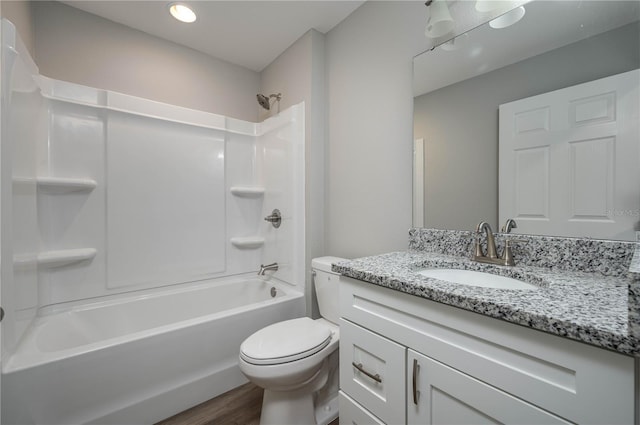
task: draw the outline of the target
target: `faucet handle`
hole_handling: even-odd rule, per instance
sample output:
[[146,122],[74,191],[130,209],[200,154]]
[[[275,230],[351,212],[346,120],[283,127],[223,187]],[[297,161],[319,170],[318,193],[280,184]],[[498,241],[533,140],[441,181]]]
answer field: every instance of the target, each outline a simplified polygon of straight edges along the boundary
[[481,244],[481,236],[479,232],[476,232],[475,234],[474,253],[474,257],[483,257],[484,255]]
[[510,266],[514,266],[515,262],[511,246],[512,243],[521,243],[525,244],[529,242],[529,241],[525,239],[509,238],[505,238],[505,245],[501,259],[504,261],[504,265]]
[[274,228],[279,228],[281,224],[282,220],[282,216],[280,211],[278,209],[274,209],[271,214],[265,217],[264,220],[271,223],[272,224]]

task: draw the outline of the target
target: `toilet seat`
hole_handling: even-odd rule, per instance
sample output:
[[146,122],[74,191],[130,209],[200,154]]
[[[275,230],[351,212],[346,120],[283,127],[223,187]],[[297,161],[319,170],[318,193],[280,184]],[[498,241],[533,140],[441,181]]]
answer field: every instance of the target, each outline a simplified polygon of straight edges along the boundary
[[310,356],[320,351],[330,343],[332,336],[331,330],[326,325],[306,317],[276,323],[259,330],[245,340],[240,347],[240,357],[248,363],[259,365],[273,365],[291,362]]

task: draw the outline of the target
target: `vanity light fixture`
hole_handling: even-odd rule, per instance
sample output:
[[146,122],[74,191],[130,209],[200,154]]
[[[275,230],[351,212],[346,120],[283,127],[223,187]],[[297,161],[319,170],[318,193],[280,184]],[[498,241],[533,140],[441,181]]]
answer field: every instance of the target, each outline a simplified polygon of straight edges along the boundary
[[492,28],[497,29],[503,29],[515,24],[523,18],[526,12],[524,6],[520,6],[490,21],[489,24]]
[[174,18],[182,22],[191,23],[196,21],[196,15],[193,10],[189,7],[183,4],[179,3],[170,3],[169,6],[169,11]]
[[504,2],[499,0],[477,0],[475,4],[475,10],[481,13],[486,13],[491,12],[498,9],[502,7]]
[[425,35],[430,38],[438,38],[450,32],[454,29],[454,21],[449,11],[447,4],[447,0],[430,0],[425,3],[429,11],[429,15],[426,22]]

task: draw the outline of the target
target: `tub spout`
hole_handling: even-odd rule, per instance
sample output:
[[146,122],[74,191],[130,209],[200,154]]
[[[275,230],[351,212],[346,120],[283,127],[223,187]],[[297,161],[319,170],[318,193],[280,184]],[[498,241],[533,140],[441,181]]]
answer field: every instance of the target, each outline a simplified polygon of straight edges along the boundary
[[266,265],[261,264],[260,269],[258,272],[258,275],[264,275],[267,270],[277,271],[278,269],[278,264],[274,262],[274,263]]

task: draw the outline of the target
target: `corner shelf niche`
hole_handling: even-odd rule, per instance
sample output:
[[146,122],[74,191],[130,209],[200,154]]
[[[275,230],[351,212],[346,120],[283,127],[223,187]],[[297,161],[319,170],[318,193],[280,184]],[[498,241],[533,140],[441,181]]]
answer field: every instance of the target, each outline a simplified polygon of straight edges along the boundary
[[260,237],[234,237],[229,240],[234,246],[240,249],[254,249],[262,247],[264,244],[264,238]]
[[18,187],[23,186],[37,185],[38,189],[42,190],[47,193],[54,194],[63,194],[72,192],[87,191],[92,191],[97,185],[96,181],[88,178],[71,178],[49,177],[38,177],[34,178],[28,177],[13,177],[12,181],[13,185]]
[[13,263],[16,268],[29,268],[35,266],[46,268],[52,268],[66,266],[92,259],[96,256],[97,250],[93,248],[82,248],[78,249],[53,250],[41,252],[36,255],[18,255],[14,257]]
[[265,189],[264,187],[250,186],[234,186],[230,188],[230,191],[234,196],[246,198],[256,198],[264,196]]
[[39,177],[36,179],[39,190],[41,189],[48,193],[55,194],[61,194],[82,191],[92,191],[97,185],[96,180],[81,178],[70,178],[48,177]]

